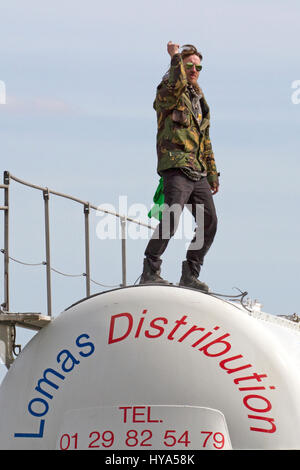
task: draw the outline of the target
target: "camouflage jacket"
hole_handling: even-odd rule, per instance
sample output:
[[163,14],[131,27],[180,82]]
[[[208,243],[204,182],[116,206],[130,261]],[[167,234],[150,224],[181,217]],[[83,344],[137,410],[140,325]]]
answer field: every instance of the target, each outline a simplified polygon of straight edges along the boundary
[[200,126],[197,118],[193,113],[192,106],[187,89],[187,79],[182,60],[179,53],[173,56],[169,73],[163,79],[157,88],[156,98],[153,106],[157,113],[157,151],[158,159],[157,172],[161,175],[161,171],[171,168],[189,167],[195,170],[206,171],[208,180],[211,183],[218,179],[216,167],[209,134],[210,117],[209,108],[203,94],[201,95],[200,102],[203,114]]

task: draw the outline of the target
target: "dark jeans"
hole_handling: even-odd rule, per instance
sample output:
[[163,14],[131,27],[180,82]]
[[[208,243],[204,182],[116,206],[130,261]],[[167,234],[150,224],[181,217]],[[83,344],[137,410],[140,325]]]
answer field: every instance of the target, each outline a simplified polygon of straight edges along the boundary
[[[166,209],[163,213],[162,220],[155,230],[145,250],[145,255],[154,271],[159,270],[162,262],[161,257],[167,247],[169,241],[176,231],[179,223],[180,216],[185,205],[188,204],[188,208],[192,213],[196,221],[199,221],[199,217],[195,218],[198,213],[200,205],[204,205],[204,215],[202,209],[202,218],[204,226],[200,227],[196,226],[195,235],[188,249],[186,257],[194,274],[198,277],[205,256],[213,242],[216,233],[217,225],[217,217],[211,189],[206,177],[202,177],[200,181],[194,182],[184,175],[180,169],[171,169],[163,172],[165,205],[166,204],[170,207],[176,204],[178,209],[175,213]],[[195,243],[199,238],[201,229],[203,234],[201,247],[195,250]],[[164,224],[167,217],[169,222]]]

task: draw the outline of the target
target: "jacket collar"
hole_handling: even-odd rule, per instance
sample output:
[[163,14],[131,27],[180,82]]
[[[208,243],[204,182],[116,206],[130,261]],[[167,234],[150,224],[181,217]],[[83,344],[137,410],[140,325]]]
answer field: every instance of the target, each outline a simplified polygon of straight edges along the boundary
[[210,122],[210,114],[209,107],[207,103],[201,89],[201,94],[199,95],[202,112],[202,120],[200,125],[194,113],[188,90],[187,89],[184,95],[185,104],[193,116],[200,130],[203,131],[209,126]]

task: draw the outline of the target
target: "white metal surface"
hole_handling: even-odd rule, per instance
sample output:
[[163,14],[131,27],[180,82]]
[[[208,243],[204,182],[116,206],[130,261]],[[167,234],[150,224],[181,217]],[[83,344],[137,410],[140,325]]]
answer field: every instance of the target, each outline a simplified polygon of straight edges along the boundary
[[[294,353],[296,342],[283,341],[279,332],[269,327],[270,323],[251,316],[235,306],[211,296],[188,289],[171,286],[137,286],[102,293],[76,304],[61,314],[30,341],[8,372],[0,388],[0,449],[51,449],[69,447],[86,448],[97,435],[100,448],[111,443],[109,431],[115,435],[111,447],[125,445],[130,449],[139,448],[146,437],[148,444],[168,449],[204,448],[204,437],[208,438],[205,445],[215,449],[221,446],[224,438],[224,448],[231,445],[233,449],[300,449],[300,423],[298,363]],[[106,406],[114,410],[128,409],[128,422],[118,424],[113,412],[105,416],[105,430],[101,417]],[[200,410],[205,408],[225,417],[223,427],[213,420],[202,420]],[[285,338],[300,332],[286,328]],[[191,409],[197,410],[198,419],[191,420]],[[159,406],[166,414],[156,414]],[[169,448],[165,442],[175,445]]]

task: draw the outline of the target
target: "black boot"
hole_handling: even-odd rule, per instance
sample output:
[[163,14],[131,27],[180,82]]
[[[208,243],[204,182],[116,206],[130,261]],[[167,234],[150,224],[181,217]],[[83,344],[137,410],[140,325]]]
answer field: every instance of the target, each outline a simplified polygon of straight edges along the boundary
[[170,283],[162,278],[160,275],[160,270],[153,270],[147,258],[146,259],[145,257],[144,262],[143,272],[141,276],[140,282],[139,284],[157,283],[158,284],[169,285]]
[[187,260],[182,263],[182,273],[179,285],[192,288],[197,289],[203,292],[207,293],[209,292],[209,288],[205,283],[198,280],[197,277],[196,273],[193,272]]

